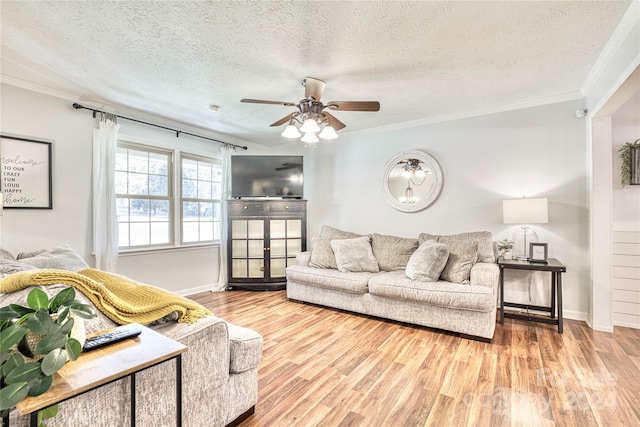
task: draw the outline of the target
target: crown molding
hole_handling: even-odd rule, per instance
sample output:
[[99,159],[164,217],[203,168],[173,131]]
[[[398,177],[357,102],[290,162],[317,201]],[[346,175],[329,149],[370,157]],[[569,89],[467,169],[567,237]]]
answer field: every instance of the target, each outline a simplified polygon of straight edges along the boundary
[[538,99],[480,110],[449,114],[436,116],[384,126],[357,131],[343,133],[343,135],[367,134],[401,130],[421,126],[483,116],[528,108],[536,107],[574,100],[583,99],[584,97],[581,91],[574,91],[566,93]]
[[244,146],[248,144],[253,145],[255,142],[242,139],[231,135],[218,133],[212,130],[178,121],[164,116],[154,114],[106,101],[95,99],[88,96],[62,90],[56,89],[1,74],[0,75],[0,83],[9,85],[32,91],[38,93],[82,104],[87,107],[107,112],[118,115],[123,115],[131,116],[132,119],[146,121],[163,126],[177,128],[183,132],[200,133],[205,136],[220,140],[227,143]]
[[584,95],[589,94],[598,80],[602,75],[632,30],[640,21],[640,1],[634,0],[613,33],[582,85],[581,91]]

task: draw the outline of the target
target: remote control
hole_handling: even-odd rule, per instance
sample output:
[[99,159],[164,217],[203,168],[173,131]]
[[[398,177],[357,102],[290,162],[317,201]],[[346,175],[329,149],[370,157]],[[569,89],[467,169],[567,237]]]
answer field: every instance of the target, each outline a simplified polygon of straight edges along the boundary
[[87,338],[83,347],[83,351],[88,351],[95,350],[114,343],[121,341],[125,339],[130,338],[137,336],[141,334],[141,330],[137,329],[126,329],[124,330],[118,330],[98,335],[93,337]]

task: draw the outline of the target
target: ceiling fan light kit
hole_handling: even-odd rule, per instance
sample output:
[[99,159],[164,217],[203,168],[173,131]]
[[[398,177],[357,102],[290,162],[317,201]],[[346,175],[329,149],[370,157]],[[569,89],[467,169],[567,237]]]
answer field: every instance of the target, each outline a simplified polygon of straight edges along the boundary
[[[282,133],[283,137],[292,139],[302,137],[301,141],[308,145],[318,143],[320,138],[329,140],[338,138],[337,131],[347,126],[325,109],[348,111],[379,111],[381,105],[376,101],[331,101],[325,105],[320,101],[326,82],[308,76],[302,83],[305,88],[305,98],[296,104],[289,102],[271,101],[243,98],[240,102],[289,106],[296,106],[298,111],[290,114],[275,122],[270,126],[279,126],[288,122],[287,126]],[[296,128],[296,123],[301,124],[300,129]]]

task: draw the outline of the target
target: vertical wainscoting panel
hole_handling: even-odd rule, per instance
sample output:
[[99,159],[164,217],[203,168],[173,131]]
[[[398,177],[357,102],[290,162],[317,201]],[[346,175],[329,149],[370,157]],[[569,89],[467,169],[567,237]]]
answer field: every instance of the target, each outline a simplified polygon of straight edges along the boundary
[[612,235],[612,301],[613,325],[636,328],[640,329],[640,227],[627,224],[614,224]]

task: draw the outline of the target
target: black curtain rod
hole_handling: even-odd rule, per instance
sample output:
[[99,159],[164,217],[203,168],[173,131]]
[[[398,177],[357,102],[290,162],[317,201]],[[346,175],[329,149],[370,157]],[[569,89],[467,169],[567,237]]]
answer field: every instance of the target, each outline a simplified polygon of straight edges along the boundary
[[[135,122],[168,130],[175,132],[177,137],[183,134],[195,137],[212,141],[222,144],[230,145],[236,148],[241,148],[247,151],[248,147],[246,146],[242,146],[234,144],[228,143],[215,139],[191,133],[182,131],[167,127],[143,121],[122,116],[113,114],[118,118],[119,118]],[[101,113],[112,114],[100,110],[89,108],[77,103],[75,103],[72,105],[74,109],[84,109],[89,110],[93,112],[93,117],[96,118],[96,113]]]

